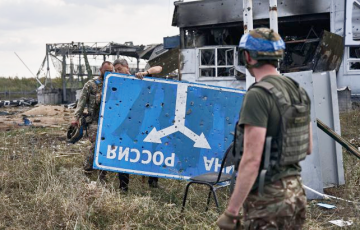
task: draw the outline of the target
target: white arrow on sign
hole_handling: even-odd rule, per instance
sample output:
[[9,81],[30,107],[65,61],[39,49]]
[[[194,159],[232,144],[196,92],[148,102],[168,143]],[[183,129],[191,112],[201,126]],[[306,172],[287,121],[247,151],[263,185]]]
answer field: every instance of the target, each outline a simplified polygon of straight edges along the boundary
[[179,83],[177,89],[177,94],[175,110],[175,120],[174,125],[168,127],[158,131],[154,127],[152,130],[146,137],[143,142],[162,143],[160,139],[176,132],[180,132],[195,142],[193,147],[200,148],[211,149],[211,148],[204,134],[202,132],[199,136],[191,130],[185,126],[186,105],[187,95],[187,85]]

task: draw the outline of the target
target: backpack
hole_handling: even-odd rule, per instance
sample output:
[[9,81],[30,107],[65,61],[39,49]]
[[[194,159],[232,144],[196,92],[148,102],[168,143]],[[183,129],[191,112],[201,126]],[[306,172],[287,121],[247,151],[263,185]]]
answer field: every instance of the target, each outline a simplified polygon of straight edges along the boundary
[[[255,84],[249,88],[249,90],[254,87],[261,88],[270,94],[274,99],[281,118],[279,130],[277,137],[266,137],[263,153],[263,167],[260,173],[259,182],[259,192],[262,193],[265,180],[265,176],[269,166],[285,166],[294,164],[306,159],[310,138],[309,128],[310,118],[310,100],[305,90],[295,81],[289,78],[294,84],[297,92],[292,92],[298,94],[299,100],[295,100],[293,95],[289,94],[290,101],[286,99],[282,91],[278,90],[274,84],[267,81],[262,81]],[[235,130],[233,154],[236,159],[240,162],[243,151],[243,136],[236,123]],[[237,171],[238,164],[235,169]]]

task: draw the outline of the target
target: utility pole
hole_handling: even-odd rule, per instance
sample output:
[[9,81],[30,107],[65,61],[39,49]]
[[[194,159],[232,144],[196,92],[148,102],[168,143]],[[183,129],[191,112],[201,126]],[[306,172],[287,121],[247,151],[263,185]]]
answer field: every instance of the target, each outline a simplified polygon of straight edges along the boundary
[[82,74],[81,63],[81,48],[80,44],[81,45],[79,41],[78,45],[79,53],[79,75],[81,80],[81,84],[84,85],[84,79]]
[[63,95],[63,102],[66,102],[67,100],[66,83],[66,58],[65,51],[63,52],[62,69],[62,79]]
[[135,71],[139,72],[140,71],[139,67],[140,68],[139,66],[140,60],[138,55],[137,57],[137,70]]
[[277,4],[277,0],[270,0],[269,13],[270,25],[270,29],[272,29],[276,32],[278,33],[278,19]]
[[46,53],[47,67],[47,71],[45,81],[45,86],[47,85],[47,81],[51,82],[50,83],[50,87],[53,88],[52,86],[50,74],[49,59],[49,44],[46,44]]
[[74,57],[70,56],[70,78],[69,76],[70,82],[70,88],[73,88],[74,81],[73,80],[73,73],[74,67],[73,62],[73,58]]
[[87,80],[92,79],[92,71],[90,65],[88,61],[87,55],[84,44],[83,42],[82,46],[83,44],[82,51],[83,49],[83,54],[86,68],[88,77]]

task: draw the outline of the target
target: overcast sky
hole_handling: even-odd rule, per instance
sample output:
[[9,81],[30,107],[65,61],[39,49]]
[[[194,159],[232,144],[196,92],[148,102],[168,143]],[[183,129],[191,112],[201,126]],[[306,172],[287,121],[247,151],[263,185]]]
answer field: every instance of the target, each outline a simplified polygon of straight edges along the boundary
[[163,37],[177,35],[179,30],[171,25],[174,4],[174,0],[0,0],[0,76],[8,76],[31,77],[31,74],[16,56],[15,51],[35,75],[38,70],[45,55],[46,43],[91,42],[112,42],[123,43],[129,41],[133,41],[135,45],[158,43],[162,43]]

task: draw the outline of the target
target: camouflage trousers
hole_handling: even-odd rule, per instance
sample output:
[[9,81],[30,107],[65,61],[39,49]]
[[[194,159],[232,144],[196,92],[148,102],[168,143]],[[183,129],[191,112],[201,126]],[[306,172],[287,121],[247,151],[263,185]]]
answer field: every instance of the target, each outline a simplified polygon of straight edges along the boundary
[[276,182],[264,186],[264,192],[262,196],[256,191],[250,193],[243,205],[244,211],[244,223],[245,229],[251,230],[274,229],[301,229],[305,221],[306,209],[306,197],[305,192],[302,186],[301,176],[291,176],[289,177],[283,178]]
[[85,171],[92,171],[93,169],[94,153],[96,141],[97,129],[97,124],[95,121],[88,126],[87,131],[88,136],[89,140],[91,143],[91,147],[88,153],[86,154],[85,159],[83,165]]

